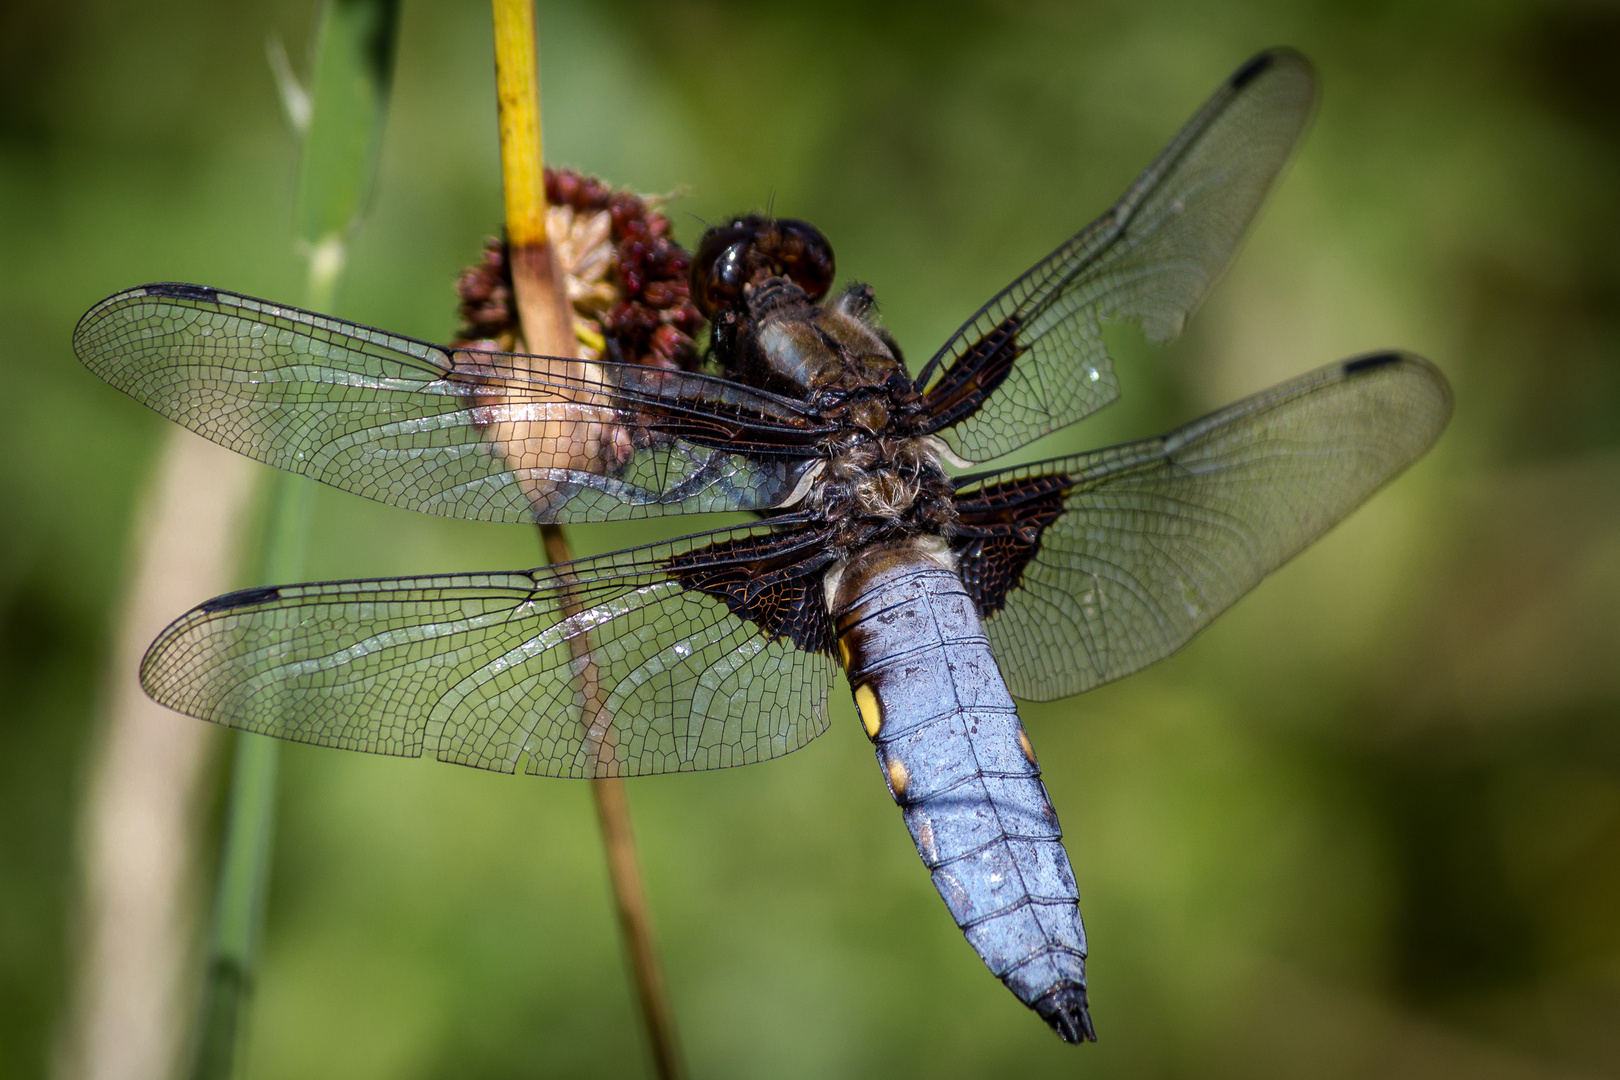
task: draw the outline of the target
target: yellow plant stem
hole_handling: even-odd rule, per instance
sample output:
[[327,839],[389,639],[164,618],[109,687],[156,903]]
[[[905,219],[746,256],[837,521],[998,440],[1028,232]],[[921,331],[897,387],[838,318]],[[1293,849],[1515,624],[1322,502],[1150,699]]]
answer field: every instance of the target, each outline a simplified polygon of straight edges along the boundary
[[517,305],[525,339],[532,351],[553,356],[576,356],[572,320],[561,273],[547,236],[537,58],[532,0],[493,0],[498,106],[507,237]]
[[[522,335],[529,352],[572,359],[578,352],[561,271],[547,237],[536,43],[532,0],[493,0],[499,118],[509,257]],[[682,1076],[672,1017],[658,960],[623,781],[615,776],[589,781],[598,816],[618,918],[657,1075],[668,1080]],[[539,529],[548,561],[563,564],[573,557],[560,527],[546,524]],[[589,701],[598,698],[593,665],[586,664]],[[564,610],[573,604],[564,596]]]

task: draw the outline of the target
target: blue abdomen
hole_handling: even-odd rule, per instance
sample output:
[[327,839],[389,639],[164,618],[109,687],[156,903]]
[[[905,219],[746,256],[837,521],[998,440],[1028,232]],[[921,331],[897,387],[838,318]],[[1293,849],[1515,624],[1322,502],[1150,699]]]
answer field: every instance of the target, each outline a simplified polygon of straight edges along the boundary
[[1069,1042],[1094,1038],[1085,1000],[1085,940],[1074,877],[1036,759],[992,655],[977,613],[958,576],[935,558],[924,540],[855,556],[829,590],[843,658],[860,715],[892,793],[939,892],[970,943],[997,976]]

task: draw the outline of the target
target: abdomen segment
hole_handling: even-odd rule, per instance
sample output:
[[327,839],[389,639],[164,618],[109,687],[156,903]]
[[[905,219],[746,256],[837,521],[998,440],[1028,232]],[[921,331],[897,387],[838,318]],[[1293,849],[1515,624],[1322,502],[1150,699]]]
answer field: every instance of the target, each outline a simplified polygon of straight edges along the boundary
[[1076,883],[1032,748],[992,656],[976,610],[959,577],[933,556],[928,538],[855,555],[829,590],[840,648],[860,715],[891,791],[938,890],[971,945],[1008,988],[1070,1043],[1094,1038],[1086,1003],[1084,964],[1086,949]]

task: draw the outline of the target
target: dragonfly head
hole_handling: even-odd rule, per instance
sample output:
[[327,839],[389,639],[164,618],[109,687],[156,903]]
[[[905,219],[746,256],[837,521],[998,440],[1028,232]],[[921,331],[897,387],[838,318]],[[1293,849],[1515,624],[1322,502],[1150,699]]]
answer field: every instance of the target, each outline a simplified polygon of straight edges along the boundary
[[798,286],[812,304],[826,296],[836,273],[832,247],[824,235],[809,223],[794,219],[775,219],[753,214],[737,217],[726,224],[710,228],[700,242],[691,270],[691,297],[700,310],[711,322],[724,310],[745,306],[747,291],[770,278],[784,278]]

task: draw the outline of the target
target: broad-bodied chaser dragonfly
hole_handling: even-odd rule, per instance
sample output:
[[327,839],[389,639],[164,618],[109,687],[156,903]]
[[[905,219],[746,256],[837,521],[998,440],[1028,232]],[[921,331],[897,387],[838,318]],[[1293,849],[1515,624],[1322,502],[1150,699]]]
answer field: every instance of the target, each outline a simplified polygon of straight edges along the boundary
[[835,276],[829,242],[807,223],[745,215],[707,232],[692,262],[691,295],[709,321],[712,375],[644,366],[448,348],[211,288],[159,283],[113,295],[83,316],[73,344],[89,369],[169,418],[245,455],[399,507],[481,521],[574,523],[682,513],[757,511],[759,522],[527,571],[271,586],[222,595],[187,612],[153,643],[140,670],[145,690],[165,706],[227,726],[310,743],[558,777],[630,776],[737,766],[790,753],[823,732],[832,682],[842,668],[888,787],[950,913],[993,973],[1070,1043],[1091,1039],[1077,884],[1014,697],[1042,701],[1080,693],[1160,660],[1428,450],[1450,418],[1450,387],[1428,361],[1398,351],[1364,355],[1301,376],[1158,437],[1032,465],[967,472],[1093,413],[1119,394],[1099,329],[1106,319],[1136,320],[1153,341],[1173,337],[1223,269],[1309,119],[1316,80],[1301,55],[1273,49],[1235,72],[1111,209],[993,297],[912,377],[859,283],[825,299]]

